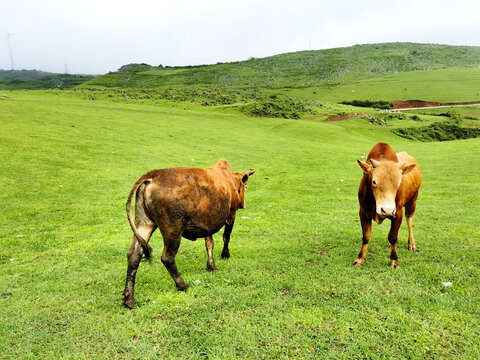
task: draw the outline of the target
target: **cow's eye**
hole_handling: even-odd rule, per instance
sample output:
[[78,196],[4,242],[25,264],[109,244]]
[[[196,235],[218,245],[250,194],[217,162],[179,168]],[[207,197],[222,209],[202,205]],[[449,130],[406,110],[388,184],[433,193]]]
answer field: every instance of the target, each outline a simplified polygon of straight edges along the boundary
[[376,186],[377,184],[375,180],[373,180],[373,185]]

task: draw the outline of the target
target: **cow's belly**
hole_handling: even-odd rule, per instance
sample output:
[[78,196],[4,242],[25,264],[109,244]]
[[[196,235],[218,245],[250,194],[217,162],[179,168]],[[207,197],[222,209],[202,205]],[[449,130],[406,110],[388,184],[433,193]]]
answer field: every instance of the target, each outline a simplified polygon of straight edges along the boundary
[[182,234],[183,237],[190,240],[196,240],[197,238],[201,238],[213,235],[221,229],[224,226],[225,222],[224,220],[222,223],[211,224],[210,226],[205,226],[204,224],[200,225],[195,225],[190,222],[186,224]]

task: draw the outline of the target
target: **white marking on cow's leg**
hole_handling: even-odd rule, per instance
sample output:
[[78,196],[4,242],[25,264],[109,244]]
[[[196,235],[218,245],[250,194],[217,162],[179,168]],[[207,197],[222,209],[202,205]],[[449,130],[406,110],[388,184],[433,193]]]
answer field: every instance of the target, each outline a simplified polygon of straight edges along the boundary
[[418,195],[418,191],[406,205],[405,203],[405,212],[408,229],[409,234],[408,243],[408,249],[413,251],[417,251],[414,238],[413,233],[413,218],[416,206],[416,200]]
[[214,242],[213,236],[209,236],[205,237],[205,242],[207,253],[208,258],[207,261],[207,271],[215,271],[216,269],[215,263],[213,258],[213,254]]
[[[143,224],[139,225],[135,225],[137,226],[137,231],[141,237],[147,241],[147,243],[148,243],[153,232],[156,228],[157,227],[153,224]],[[141,251],[140,252],[140,254],[143,254],[143,249],[138,241],[136,241],[135,242],[135,250]],[[136,236],[135,239],[136,240]]]
[[408,239],[408,250],[416,251],[417,250],[415,244],[415,242],[413,234],[413,214],[411,217],[407,217],[406,221],[407,223],[409,236]]

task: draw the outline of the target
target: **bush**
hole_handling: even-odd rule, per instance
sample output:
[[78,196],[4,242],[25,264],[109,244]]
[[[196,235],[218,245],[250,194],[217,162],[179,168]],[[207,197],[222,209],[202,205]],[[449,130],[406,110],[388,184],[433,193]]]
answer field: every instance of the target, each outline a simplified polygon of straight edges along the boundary
[[341,102],[341,104],[354,106],[359,107],[367,107],[381,109],[392,109],[393,107],[393,102],[383,101],[358,100],[354,100],[352,101],[345,101]]
[[415,121],[418,121],[423,122],[424,120],[417,115],[413,115],[412,117],[411,115],[411,119]]
[[248,104],[244,105],[240,108],[242,112],[250,116],[271,117],[294,119],[299,119],[304,114],[310,114],[314,115],[317,114],[316,107],[321,107],[321,105],[313,101],[309,101],[280,95],[273,95],[267,98],[262,98]]
[[386,126],[390,126],[390,121],[393,120],[404,120],[408,117],[403,113],[376,113],[374,114],[369,114],[365,117],[369,120],[369,122],[375,125]]
[[446,121],[432,124],[427,126],[393,129],[392,132],[399,136],[409,139],[423,142],[436,141],[448,141],[452,140],[473,138],[480,137],[480,129],[472,128],[466,128],[450,122]]

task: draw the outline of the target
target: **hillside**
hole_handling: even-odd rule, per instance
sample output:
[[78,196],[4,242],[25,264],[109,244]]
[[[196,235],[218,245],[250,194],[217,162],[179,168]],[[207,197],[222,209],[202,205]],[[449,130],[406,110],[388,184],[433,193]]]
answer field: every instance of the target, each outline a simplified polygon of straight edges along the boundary
[[263,58],[254,58],[244,61],[211,65],[179,67],[156,67],[144,64],[132,64],[121,68],[117,71],[103,75],[87,82],[82,87],[152,88],[163,87],[179,87],[187,85],[206,86],[229,86],[258,87],[270,89],[291,88],[306,88],[316,86],[331,86],[383,76],[394,75],[405,72],[441,69],[454,67],[459,68],[478,68],[480,64],[480,47],[406,43],[381,43],[323,50],[294,52]]
[[26,89],[68,89],[76,86],[94,78],[94,76],[90,75],[66,74],[62,74],[39,71],[40,70],[0,70],[0,89],[3,90]]

